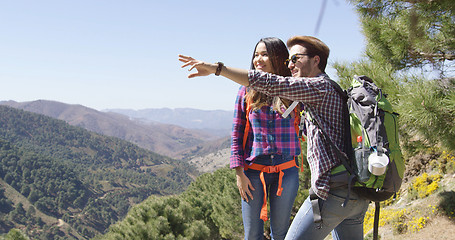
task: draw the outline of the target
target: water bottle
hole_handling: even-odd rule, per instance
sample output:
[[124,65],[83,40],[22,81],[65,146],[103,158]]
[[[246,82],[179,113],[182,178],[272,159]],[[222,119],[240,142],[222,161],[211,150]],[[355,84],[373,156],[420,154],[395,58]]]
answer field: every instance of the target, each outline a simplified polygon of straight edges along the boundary
[[357,139],[357,147],[354,149],[357,168],[357,174],[359,178],[358,180],[361,182],[365,182],[369,180],[370,176],[370,173],[368,169],[368,154],[369,156],[367,149],[364,149],[362,136],[358,136]]

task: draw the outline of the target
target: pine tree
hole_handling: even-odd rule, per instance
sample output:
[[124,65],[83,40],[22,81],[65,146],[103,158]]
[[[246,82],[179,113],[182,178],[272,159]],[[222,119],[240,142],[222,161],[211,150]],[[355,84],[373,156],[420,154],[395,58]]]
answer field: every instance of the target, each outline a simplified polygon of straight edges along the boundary
[[29,240],[29,238],[23,233],[18,229],[11,229],[8,233],[4,238],[4,240]]
[[367,41],[364,58],[352,63],[335,63],[334,67],[337,69],[341,84],[346,87],[351,81],[353,75],[368,75],[388,95],[388,99],[396,106],[395,110],[400,114],[400,131],[405,148],[408,152],[417,146],[424,147],[433,146],[455,152],[455,92],[455,5],[452,0],[349,0],[355,7],[359,14],[363,33]]
[[437,70],[441,78],[454,73],[455,47],[455,5],[452,0],[350,0],[350,2],[355,4],[361,19],[362,29],[367,41],[366,55],[371,59],[378,63],[389,63],[397,70],[413,68],[427,68],[431,66],[431,70]]

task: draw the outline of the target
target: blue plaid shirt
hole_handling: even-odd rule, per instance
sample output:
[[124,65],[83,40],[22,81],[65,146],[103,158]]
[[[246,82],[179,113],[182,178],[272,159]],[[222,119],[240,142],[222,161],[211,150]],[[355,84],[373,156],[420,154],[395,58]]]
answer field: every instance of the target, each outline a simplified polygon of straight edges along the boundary
[[[305,110],[310,107],[313,117],[317,118],[323,129],[328,135],[335,145],[342,149],[344,144],[342,137],[344,133],[342,111],[343,101],[340,95],[328,81],[329,77],[324,73],[316,77],[304,78],[284,77],[258,71],[249,70],[249,86],[257,91],[264,93],[271,96],[277,96],[304,103]],[[325,200],[327,199],[330,188],[329,182],[331,169],[342,163],[336,157],[335,150],[330,147],[329,143],[325,142],[322,134],[314,124],[306,118],[305,120],[307,138],[307,160],[309,164],[311,172],[311,184],[314,191],[319,197]]]

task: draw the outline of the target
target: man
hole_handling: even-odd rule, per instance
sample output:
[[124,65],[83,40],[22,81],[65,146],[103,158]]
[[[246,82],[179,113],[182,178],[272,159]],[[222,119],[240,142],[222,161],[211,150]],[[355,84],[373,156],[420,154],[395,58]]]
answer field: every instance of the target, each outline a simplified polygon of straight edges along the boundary
[[[293,77],[284,77],[258,71],[251,71],[227,67],[221,63],[211,64],[196,60],[190,57],[180,55],[179,60],[185,63],[182,67],[191,66],[189,70],[196,68],[197,72],[189,74],[188,77],[204,76],[214,73],[230,79],[242,85],[247,86],[268,95],[281,97],[304,103],[305,112],[311,112],[311,117],[306,113],[305,124],[308,145],[307,158],[311,172],[311,186],[312,198],[308,197],[299,210],[289,229],[286,239],[323,239],[333,230],[332,235],[334,239],[363,239],[363,218],[370,202],[360,198],[353,192],[349,191],[347,185],[331,189],[330,184],[331,170],[341,164],[341,160],[337,158],[335,151],[326,140],[319,128],[323,128],[324,131],[339,149],[344,149],[343,104],[343,100],[340,95],[330,83],[329,77],[325,74],[325,70],[330,49],[320,40],[310,36],[296,36],[288,40],[287,44],[291,56],[287,63]],[[319,215],[319,211],[323,221],[315,221]],[[319,127],[314,124],[313,117],[317,120]],[[345,202],[348,196],[349,200]]]

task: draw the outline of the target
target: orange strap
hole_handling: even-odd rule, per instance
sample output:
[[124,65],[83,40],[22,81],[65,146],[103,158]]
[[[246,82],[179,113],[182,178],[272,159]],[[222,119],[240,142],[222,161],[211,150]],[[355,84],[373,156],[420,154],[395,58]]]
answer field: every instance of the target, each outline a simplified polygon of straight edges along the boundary
[[[297,112],[297,108],[294,108],[295,117],[294,118],[294,127],[298,137],[299,133],[300,129],[299,130],[300,121],[301,117],[298,111]],[[303,152],[301,148],[300,147],[301,151],[301,163],[300,168],[299,166],[301,172],[303,172]],[[304,136],[303,138],[303,134],[301,138],[301,139],[303,143],[305,141]]]
[[264,196],[263,197],[263,204],[261,210],[260,217],[264,222],[268,220],[267,213],[267,197],[266,186],[265,182],[264,173],[279,173],[279,179],[277,192],[277,196],[281,196],[283,190],[282,185],[282,179],[284,175],[283,170],[288,169],[292,167],[298,167],[295,162],[295,157],[294,159],[284,163],[277,165],[273,166],[269,166],[258,164],[253,163],[253,164],[245,166],[244,170],[252,169],[254,170],[261,171],[260,176],[260,177],[263,187]]
[[251,102],[248,98],[246,101],[246,123],[244,132],[243,141],[243,149],[245,150],[246,145],[248,136],[249,134],[250,127],[249,114],[251,110]]

